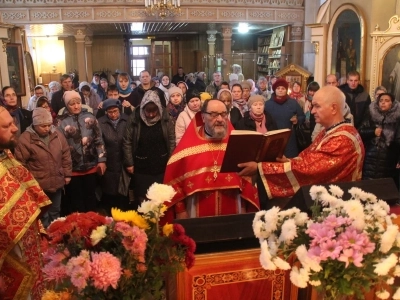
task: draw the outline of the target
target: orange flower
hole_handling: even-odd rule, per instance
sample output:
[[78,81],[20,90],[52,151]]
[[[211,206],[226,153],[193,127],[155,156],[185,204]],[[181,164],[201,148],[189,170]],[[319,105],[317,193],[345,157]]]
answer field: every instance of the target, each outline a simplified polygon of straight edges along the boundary
[[123,273],[126,278],[128,278],[132,277],[133,274],[132,274],[131,270],[127,269],[125,269],[124,268]]

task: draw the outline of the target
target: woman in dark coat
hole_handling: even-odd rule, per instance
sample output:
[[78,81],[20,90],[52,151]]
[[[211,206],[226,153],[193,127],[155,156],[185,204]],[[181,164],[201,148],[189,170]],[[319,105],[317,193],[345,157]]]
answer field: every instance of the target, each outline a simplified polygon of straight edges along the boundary
[[266,133],[267,131],[276,130],[278,129],[275,121],[271,115],[268,112],[264,111],[265,98],[260,95],[254,95],[249,98],[248,103],[249,111],[245,112],[244,117],[237,123],[235,128],[238,130],[248,130],[257,131],[261,133]]
[[[296,124],[300,125],[304,122],[305,118],[304,112],[299,105],[296,100],[292,99],[287,95],[288,85],[287,80],[280,78],[273,84],[273,88],[274,94],[272,94],[271,99],[265,103],[265,111],[270,113],[276,122],[279,129],[289,128],[290,130]],[[299,152],[296,139],[295,131],[293,129],[285,150],[284,155],[288,158],[293,158],[297,156]]]
[[98,119],[99,125],[101,129],[103,139],[106,151],[108,155],[106,163],[106,170],[101,180],[102,193],[103,191],[101,202],[108,215],[110,215],[112,206],[124,210],[128,208],[128,200],[127,196],[119,194],[118,191],[119,184],[122,171],[122,161],[123,157],[122,146],[123,137],[129,117],[121,112],[121,104],[120,100],[108,99],[103,102],[103,108],[105,112],[104,116]]
[[369,107],[369,116],[363,122],[359,130],[365,146],[365,158],[363,168],[362,179],[394,178],[396,184],[398,187],[398,178],[396,166],[399,166],[400,158],[400,103],[396,101],[393,95],[388,93],[384,93],[379,96],[377,100],[371,103]]

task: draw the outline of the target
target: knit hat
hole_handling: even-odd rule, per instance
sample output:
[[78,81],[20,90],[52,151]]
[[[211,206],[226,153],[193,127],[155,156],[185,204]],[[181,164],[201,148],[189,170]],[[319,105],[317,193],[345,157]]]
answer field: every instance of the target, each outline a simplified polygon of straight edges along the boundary
[[81,97],[79,93],[75,91],[66,91],[63,96],[66,107],[67,106],[69,102],[73,99],[77,99],[81,100]]
[[186,94],[186,101],[188,102],[193,98],[199,98],[200,100],[200,92],[195,88],[189,88]]
[[103,101],[103,108],[106,112],[109,108],[114,107],[118,107],[118,109],[121,105],[121,101],[120,100],[112,99],[107,99]]
[[33,120],[32,124],[35,125],[52,124],[53,122],[53,120],[50,112],[46,109],[41,107],[38,107],[34,109],[32,115],[32,120]]
[[281,78],[279,78],[279,80],[278,78],[274,84],[273,84],[272,88],[275,93],[276,88],[280,86],[284,87],[287,91],[288,87],[288,83],[285,79]]
[[252,88],[251,84],[247,81],[244,81],[240,83],[242,88],[243,89],[247,88],[247,89],[251,90]]
[[265,98],[263,96],[259,95],[252,95],[254,96],[250,96],[247,103],[248,107],[251,108],[252,104],[256,102],[262,102],[264,105],[265,101]]
[[183,98],[183,94],[182,91],[179,87],[175,86],[174,86],[168,89],[169,98],[172,94],[177,93],[179,93]]
[[210,93],[206,92],[201,92],[200,94],[200,98],[201,102],[205,102],[203,101],[207,100],[213,99],[213,97]]

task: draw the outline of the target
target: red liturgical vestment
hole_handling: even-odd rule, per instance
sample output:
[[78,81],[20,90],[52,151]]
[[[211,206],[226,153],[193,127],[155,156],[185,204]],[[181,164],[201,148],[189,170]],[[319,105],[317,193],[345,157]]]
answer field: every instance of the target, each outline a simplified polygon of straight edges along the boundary
[[360,136],[354,126],[347,124],[342,124],[326,132],[325,129],[319,134],[311,145],[296,157],[285,163],[269,162],[263,162],[258,164],[258,169],[269,199],[277,197],[290,197],[303,185],[324,184],[334,182],[346,182],[360,180],[365,153],[363,144]]
[[40,212],[40,208],[52,204],[29,171],[13,158],[11,153],[6,150],[0,154],[0,275],[2,292],[0,295],[0,299],[18,299],[25,300],[30,296],[32,300],[39,300],[43,291],[43,281],[41,269],[42,267],[40,245],[39,224],[38,217]]
[[[198,114],[192,121],[172,155],[167,165],[164,179],[164,183],[172,186],[177,192],[172,201],[165,204],[169,207],[174,207],[174,212],[178,213],[187,210],[190,217],[198,217],[224,215],[248,212],[253,212],[259,210],[259,205],[257,189],[253,186],[250,178],[243,178],[234,173],[219,173],[225,152],[228,139],[228,136],[222,140],[217,140],[207,139],[204,135],[204,128]],[[232,131],[232,127],[229,122],[229,127],[228,132]],[[171,213],[171,208],[167,211]]]

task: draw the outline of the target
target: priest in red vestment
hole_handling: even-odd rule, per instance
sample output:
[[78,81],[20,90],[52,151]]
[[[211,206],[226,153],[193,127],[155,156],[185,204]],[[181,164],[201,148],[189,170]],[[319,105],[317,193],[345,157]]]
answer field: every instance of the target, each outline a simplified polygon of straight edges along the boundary
[[0,299],[27,299],[40,300],[44,288],[41,269],[42,265],[41,259],[39,218],[40,208],[52,204],[29,171],[16,161],[8,149],[13,147],[16,142],[16,132],[18,131],[9,112],[0,106],[0,287]]
[[284,157],[276,159],[279,162],[249,162],[238,165],[244,169],[238,174],[244,176],[254,175],[258,172],[261,179],[257,182],[262,184],[265,189],[268,199],[279,197],[288,197],[293,195],[300,187],[305,185],[322,184],[337,182],[344,182],[360,180],[365,152],[361,138],[354,126],[344,120],[345,96],[338,88],[331,86],[326,86],[317,91],[312,102],[313,107],[311,113],[314,115],[316,122],[321,124],[324,128],[309,147],[299,154],[299,156],[292,159]]
[[257,190],[252,184],[250,177],[241,177],[236,173],[219,173],[223,159],[229,135],[233,128],[227,117],[227,109],[224,103],[219,100],[206,100],[201,110],[192,121],[183,136],[168,162],[164,179],[164,183],[172,186],[177,192],[171,202],[165,204],[173,209],[168,209],[169,218],[173,213],[175,218],[202,217],[243,213],[257,211],[259,207]]

